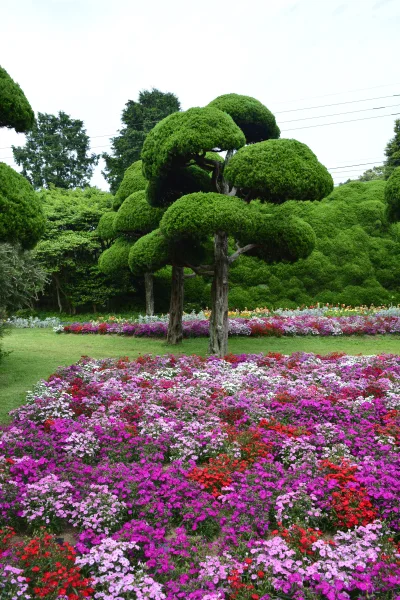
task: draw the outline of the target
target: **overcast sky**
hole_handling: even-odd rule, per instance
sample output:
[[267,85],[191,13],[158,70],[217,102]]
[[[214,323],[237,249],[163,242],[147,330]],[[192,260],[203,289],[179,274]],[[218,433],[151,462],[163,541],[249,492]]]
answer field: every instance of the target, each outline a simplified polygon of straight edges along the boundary
[[[219,95],[232,92],[254,96],[275,113],[284,137],[291,137],[306,143],[332,172],[336,183],[358,175],[371,166],[345,167],[362,163],[382,164],[386,142],[393,136],[394,121],[400,115],[370,118],[400,112],[400,0],[198,0],[36,0],[1,0],[0,63],[22,87],[35,112],[56,113],[61,110],[84,122],[95,152],[108,151],[109,136],[119,131],[121,110],[129,99],[136,100],[140,90],[155,88],[177,94],[184,109],[204,105]],[[0,159],[13,166],[11,145],[24,144],[24,135],[2,129],[0,133]],[[108,189],[99,165],[92,180],[93,185]],[[313,127],[320,124],[363,119],[343,124]],[[321,108],[308,108],[345,102],[349,103]]]

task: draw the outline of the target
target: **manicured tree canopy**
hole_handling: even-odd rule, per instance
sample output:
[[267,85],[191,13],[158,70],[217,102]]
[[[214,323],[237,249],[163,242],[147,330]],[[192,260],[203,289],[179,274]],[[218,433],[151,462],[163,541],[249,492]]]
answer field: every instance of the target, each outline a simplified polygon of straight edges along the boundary
[[25,95],[19,85],[15,83],[4,69],[0,66],[0,127],[12,128],[19,132],[26,132],[33,126],[35,118],[34,113]]
[[247,217],[249,211],[241,199],[217,193],[204,193],[200,192],[183,196],[168,208],[160,223],[160,229],[167,239],[175,241],[185,238],[204,239],[212,235],[217,231],[222,229],[234,237],[243,232],[249,225]]
[[8,242],[14,244],[19,242],[24,248],[33,248],[44,232],[46,222],[40,202],[32,187],[26,179],[4,163],[0,163],[0,242]]
[[159,229],[156,229],[140,238],[131,248],[129,252],[128,264],[132,272],[137,275],[141,275],[147,273],[153,273],[169,263],[170,259],[169,246],[165,238],[161,233]]
[[99,238],[104,241],[108,241],[113,239],[116,237],[114,229],[114,221],[116,216],[114,212],[105,212],[101,217],[97,227],[96,232]]
[[113,275],[119,271],[123,270],[127,270],[129,252],[132,246],[132,242],[121,237],[116,240],[111,247],[104,251],[100,256],[98,264],[101,272],[107,275]]
[[243,132],[246,138],[246,143],[249,144],[275,138],[279,138],[280,134],[280,130],[276,123],[275,116],[260,102],[252,97],[235,94],[227,94],[218,97],[208,105],[223,111],[230,115],[234,121]]
[[133,193],[142,190],[146,189],[147,182],[142,173],[142,161],[140,160],[135,162],[126,170],[122,181],[115,195],[113,205],[114,210],[118,210],[125,199]]
[[396,167],[393,171],[391,175],[386,184],[385,191],[385,199],[387,203],[387,216],[390,221],[400,221],[400,167]]
[[242,147],[245,143],[245,136],[229,115],[213,107],[193,108],[186,111],[175,113],[165,118],[152,129],[147,137],[142,149],[143,172],[146,178],[150,180],[156,179],[165,174],[173,167],[185,165],[195,155],[203,155],[208,151],[217,149],[224,150],[232,150]]
[[146,192],[143,190],[134,193],[126,198],[116,214],[113,226],[116,234],[129,234],[137,237],[148,233],[157,228],[164,211],[159,208],[155,208],[151,207],[146,198]]
[[235,239],[239,241],[241,245],[250,244],[255,246],[256,253],[268,262],[275,262],[279,260],[295,261],[308,256],[312,251],[315,245],[315,235],[311,226],[299,218],[291,217],[282,218],[278,210],[272,215],[265,215],[258,210],[258,206],[248,205],[239,199],[216,193],[198,193],[185,196],[176,201],[165,213],[160,223],[160,230],[167,240],[176,243],[187,238],[200,241],[212,236],[217,231],[224,231]]
[[[172,170],[163,177],[151,180],[146,190],[147,200],[151,205],[155,207],[159,206],[163,207],[168,206],[182,196],[190,193],[204,191],[213,191],[212,181],[208,172],[201,168],[195,165],[190,165],[187,167],[183,167]],[[213,158],[210,160],[219,160]],[[215,153],[206,153],[209,154],[217,154]]]
[[238,194],[246,199],[257,198],[275,203],[282,203],[289,199],[302,200],[319,200],[328,195],[333,189],[333,180],[326,168],[319,162],[313,152],[304,144],[295,140],[287,139],[276,139],[262,142],[241,148],[230,160],[224,172],[224,176],[230,184],[239,189]]

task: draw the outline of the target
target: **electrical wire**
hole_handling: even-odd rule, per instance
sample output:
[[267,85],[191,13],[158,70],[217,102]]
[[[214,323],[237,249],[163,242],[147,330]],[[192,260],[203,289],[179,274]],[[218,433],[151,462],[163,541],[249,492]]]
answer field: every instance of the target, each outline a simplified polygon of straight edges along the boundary
[[319,124],[315,125],[311,125],[302,127],[287,129],[284,131],[293,131],[310,128],[320,127],[334,125],[338,124],[349,123],[359,121],[368,120],[387,117],[390,116],[395,116],[400,115],[400,113],[389,113],[391,114],[373,116],[371,117],[366,117],[357,119],[353,119],[344,121],[339,121],[328,123]]
[[281,121],[280,124],[296,122],[298,121],[311,120],[330,117],[335,116],[339,116],[343,115],[352,114],[374,110],[380,110],[388,108],[396,107],[400,106],[398,103],[394,105],[390,105],[378,107],[374,107],[352,111],[348,111],[340,113],[332,113],[325,115],[316,116],[297,119],[286,121]]

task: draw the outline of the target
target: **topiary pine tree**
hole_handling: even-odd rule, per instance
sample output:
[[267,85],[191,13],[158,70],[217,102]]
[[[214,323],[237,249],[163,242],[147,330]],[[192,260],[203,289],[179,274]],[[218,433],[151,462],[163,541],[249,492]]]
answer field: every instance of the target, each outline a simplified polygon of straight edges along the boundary
[[33,111],[25,95],[19,85],[15,83],[4,69],[0,66],[0,128],[5,127],[14,129],[19,133],[29,131],[32,127],[35,120]]
[[[8,242],[12,244],[20,243],[23,248],[32,248],[40,238],[45,228],[45,219],[41,205],[33,190],[32,186],[19,174],[10,167],[4,163],[0,163],[0,242]],[[14,82],[5,70],[0,67],[0,127],[14,128],[18,132],[26,132],[34,125],[34,114],[24,94],[18,84]]]
[[[269,261],[292,260],[308,256],[314,247],[315,236],[311,227],[300,219],[292,218],[280,219],[279,207],[267,215],[253,199],[280,205],[287,200],[320,200],[334,188],[332,178],[307,146],[294,140],[279,140],[280,131],[271,112],[254,98],[232,94],[218,97],[206,108],[194,108],[182,113],[176,113],[161,121],[147,136],[142,152],[143,172],[149,183],[147,194],[149,202],[155,205],[171,204],[161,220],[160,230],[167,243],[183,248],[183,255],[194,243],[205,242],[210,236],[214,236],[214,260],[211,266],[188,265],[196,272],[213,272],[212,295],[212,313],[210,321],[210,353],[222,356],[227,353],[228,319],[228,279],[229,265],[244,252],[252,252]],[[190,193],[171,203],[172,197],[165,193],[166,181],[179,181],[178,173],[194,164],[208,174],[214,191]],[[236,240],[238,247],[232,255],[228,255],[228,235]],[[224,163],[206,154],[211,151],[226,152]]]
[[[117,212],[106,213],[100,220],[97,230],[99,237],[106,243],[115,242],[101,254],[99,261],[99,267],[102,272],[110,275],[121,270],[128,269],[128,260],[130,248],[142,237],[157,227],[163,212],[161,208],[152,208],[147,201],[144,189],[146,182],[141,173],[141,160],[128,167],[114,200],[113,207]],[[146,315],[154,315],[154,290],[153,271],[146,270],[139,275],[144,275],[146,306]]]

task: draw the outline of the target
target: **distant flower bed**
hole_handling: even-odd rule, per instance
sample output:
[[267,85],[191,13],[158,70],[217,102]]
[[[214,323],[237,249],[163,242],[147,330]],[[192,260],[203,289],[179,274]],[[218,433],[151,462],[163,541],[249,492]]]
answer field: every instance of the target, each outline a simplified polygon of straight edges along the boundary
[[[327,316],[311,315],[306,313],[293,316],[274,315],[270,317],[236,318],[229,318],[229,336],[303,336],[307,335],[324,336],[395,334],[400,333],[400,316],[393,315],[383,316],[377,314],[348,316]],[[87,334],[115,334],[127,336],[146,337],[166,337],[168,325],[167,320],[149,322],[108,322],[76,323],[59,326],[53,329],[58,333]],[[209,336],[209,319],[198,320],[194,319],[183,321],[183,334],[185,338]]]
[[28,328],[46,328],[57,327],[62,323],[58,317],[48,317],[44,319],[41,319],[37,317],[30,317],[26,318],[14,316],[7,319],[6,323],[11,326],[19,329]]
[[299,352],[289,357],[277,354],[228,356],[223,359],[184,356],[179,358],[143,356],[134,361],[82,359],[78,364],[63,368],[29,393],[25,405],[12,412],[12,423],[0,428],[0,599],[129,600],[399,600],[400,579],[399,512],[400,476],[400,356],[352,357],[338,354],[324,357]]

